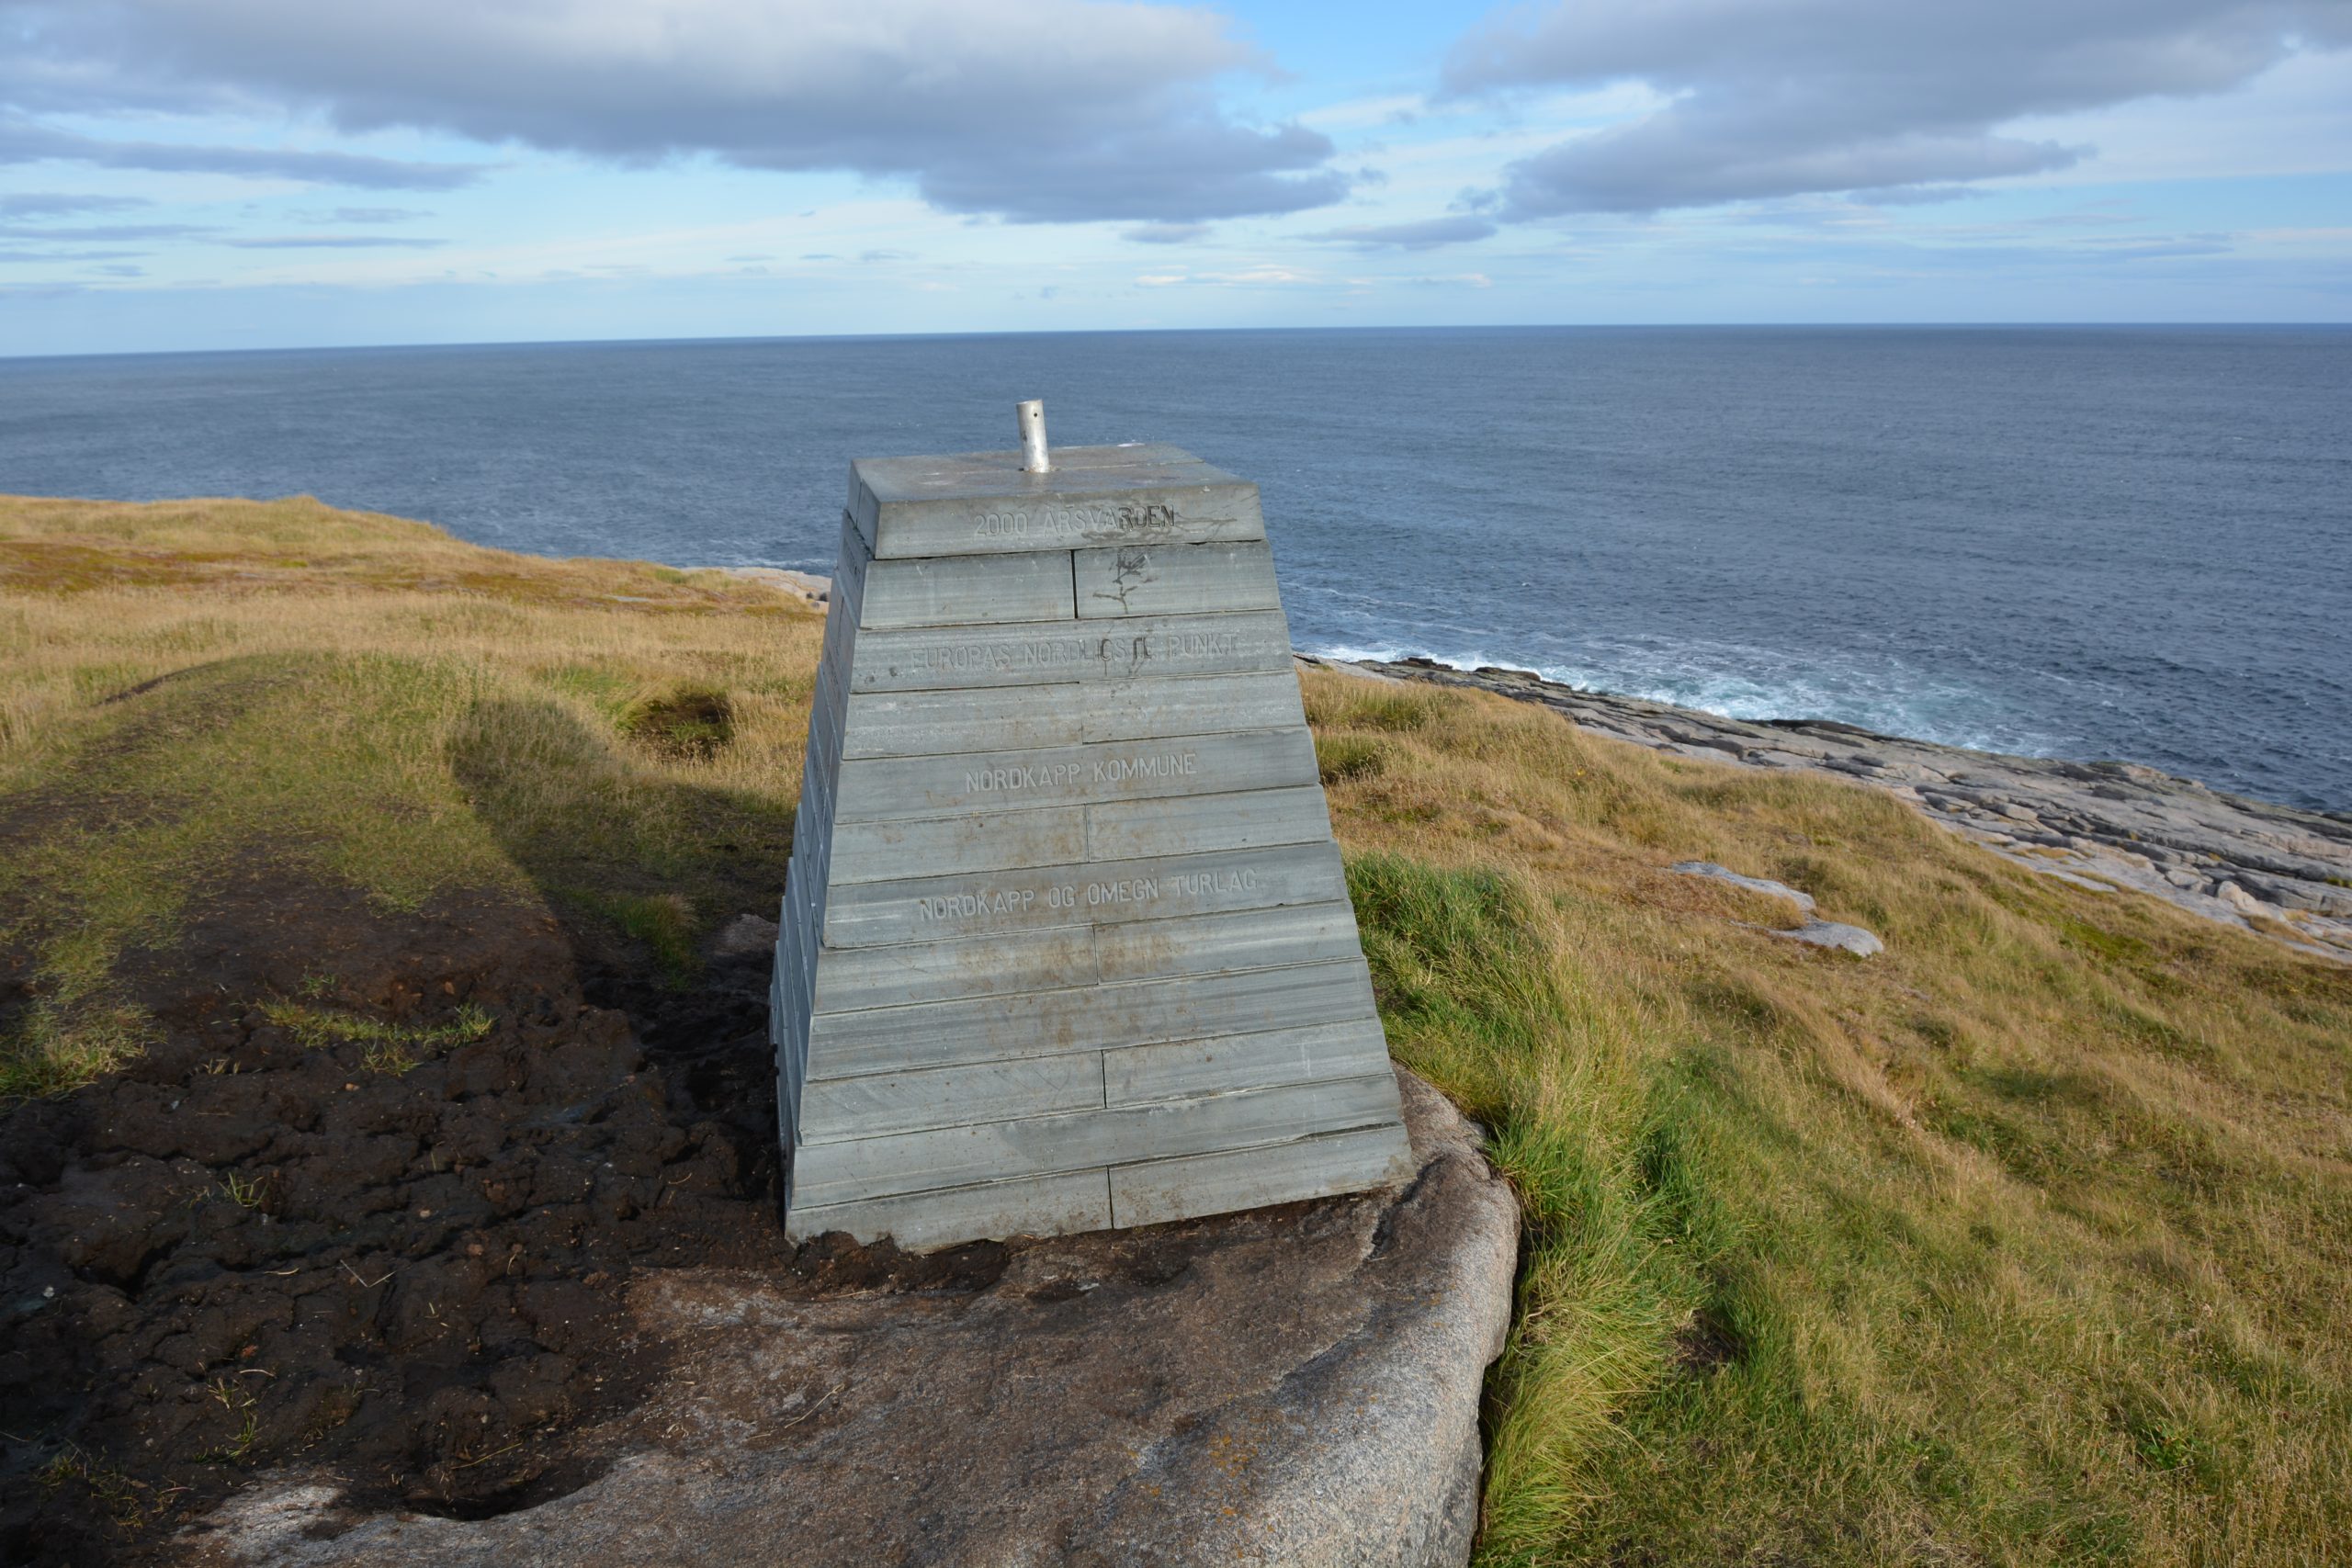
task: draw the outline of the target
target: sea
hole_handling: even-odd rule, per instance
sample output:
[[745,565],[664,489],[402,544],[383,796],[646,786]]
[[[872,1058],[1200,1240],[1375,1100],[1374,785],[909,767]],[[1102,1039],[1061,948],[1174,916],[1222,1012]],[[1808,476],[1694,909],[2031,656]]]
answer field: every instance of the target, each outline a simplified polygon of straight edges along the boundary
[[1169,441],[1260,484],[1296,647],[1339,657],[1429,655],[1747,717],[1812,717],[2001,752],[2142,761],[2241,794],[2338,811],[2352,808],[2352,328],[2035,327],[1221,331],[443,346],[0,360],[0,491],[127,499],[296,493],[435,522],[469,541],[533,553],[830,570],[851,457],[1010,448],[1016,400],[1042,396],[1056,445]]

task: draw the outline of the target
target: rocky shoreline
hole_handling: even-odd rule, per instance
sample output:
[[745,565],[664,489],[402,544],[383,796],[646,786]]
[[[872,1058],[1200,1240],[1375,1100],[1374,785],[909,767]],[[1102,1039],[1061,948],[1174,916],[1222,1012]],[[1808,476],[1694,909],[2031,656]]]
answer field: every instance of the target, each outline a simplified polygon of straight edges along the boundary
[[1820,772],[1881,787],[1909,802],[1932,820],[2024,866],[2098,892],[2126,889],[2150,894],[2201,917],[2258,932],[2307,953],[2352,963],[2352,817],[2247,800],[2135,763],[2070,761],[1981,751],[1883,735],[1829,720],[1743,720],[1546,682],[1532,672],[1489,666],[1465,671],[1425,659],[1350,663],[1301,656],[1306,666],[1487,691],[1541,705],[1591,731],[1678,755],[1757,767]]

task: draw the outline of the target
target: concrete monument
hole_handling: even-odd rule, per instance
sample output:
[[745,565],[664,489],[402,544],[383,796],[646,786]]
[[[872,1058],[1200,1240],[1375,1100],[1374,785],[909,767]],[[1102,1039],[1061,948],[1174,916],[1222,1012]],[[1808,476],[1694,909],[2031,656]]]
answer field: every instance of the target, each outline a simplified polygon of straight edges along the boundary
[[1412,1158],[1304,716],[1256,487],[1164,445],[1046,450],[1041,410],[1022,405],[1024,452],[854,461],[812,718],[772,997],[783,1139],[790,1151],[786,1224],[796,1239],[834,1230],[922,1248],[980,1237],[1132,1226],[1380,1186],[1408,1176]]

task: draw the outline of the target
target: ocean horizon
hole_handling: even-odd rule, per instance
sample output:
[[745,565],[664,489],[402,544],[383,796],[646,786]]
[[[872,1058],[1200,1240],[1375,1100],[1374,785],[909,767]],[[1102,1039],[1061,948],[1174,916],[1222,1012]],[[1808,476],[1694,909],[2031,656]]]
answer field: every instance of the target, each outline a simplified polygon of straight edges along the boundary
[[2321,809],[2352,805],[2352,328],[2219,326],[1314,329],[453,345],[0,359],[0,491],[126,500],[293,493],[431,521],[470,541],[530,552],[829,571],[850,457],[1010,447],[1013,400],[1043,396],[1057,446],[1165,440],[1261,484],[1295,644],[1303,652],[1515,666],[1574,684],[1750,718],[1829,718],[1892,734],[2029,755],[2142,761],[2234,791]]

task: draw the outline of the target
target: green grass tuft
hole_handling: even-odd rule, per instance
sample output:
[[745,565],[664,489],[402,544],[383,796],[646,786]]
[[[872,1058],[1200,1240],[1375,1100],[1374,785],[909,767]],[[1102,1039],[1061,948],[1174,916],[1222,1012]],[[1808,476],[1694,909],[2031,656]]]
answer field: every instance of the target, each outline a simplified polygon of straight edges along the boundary
[[488,1011],[471,1003],[461,1005],[448,1021],[437,1024],[399,1023],[283,999],[264,1002],[261,1012],[268,1022],[287,1031],[300,1044],[313,1048],[355,1043],[398,1052],[436,1052],[478,1041],[489,1035],[496,1021]]
[[1376,776],[1382,769],[1384,755],[1380,743],[1359,736],[1317,737],[1314,742],[1321,782],[1327,786]]

